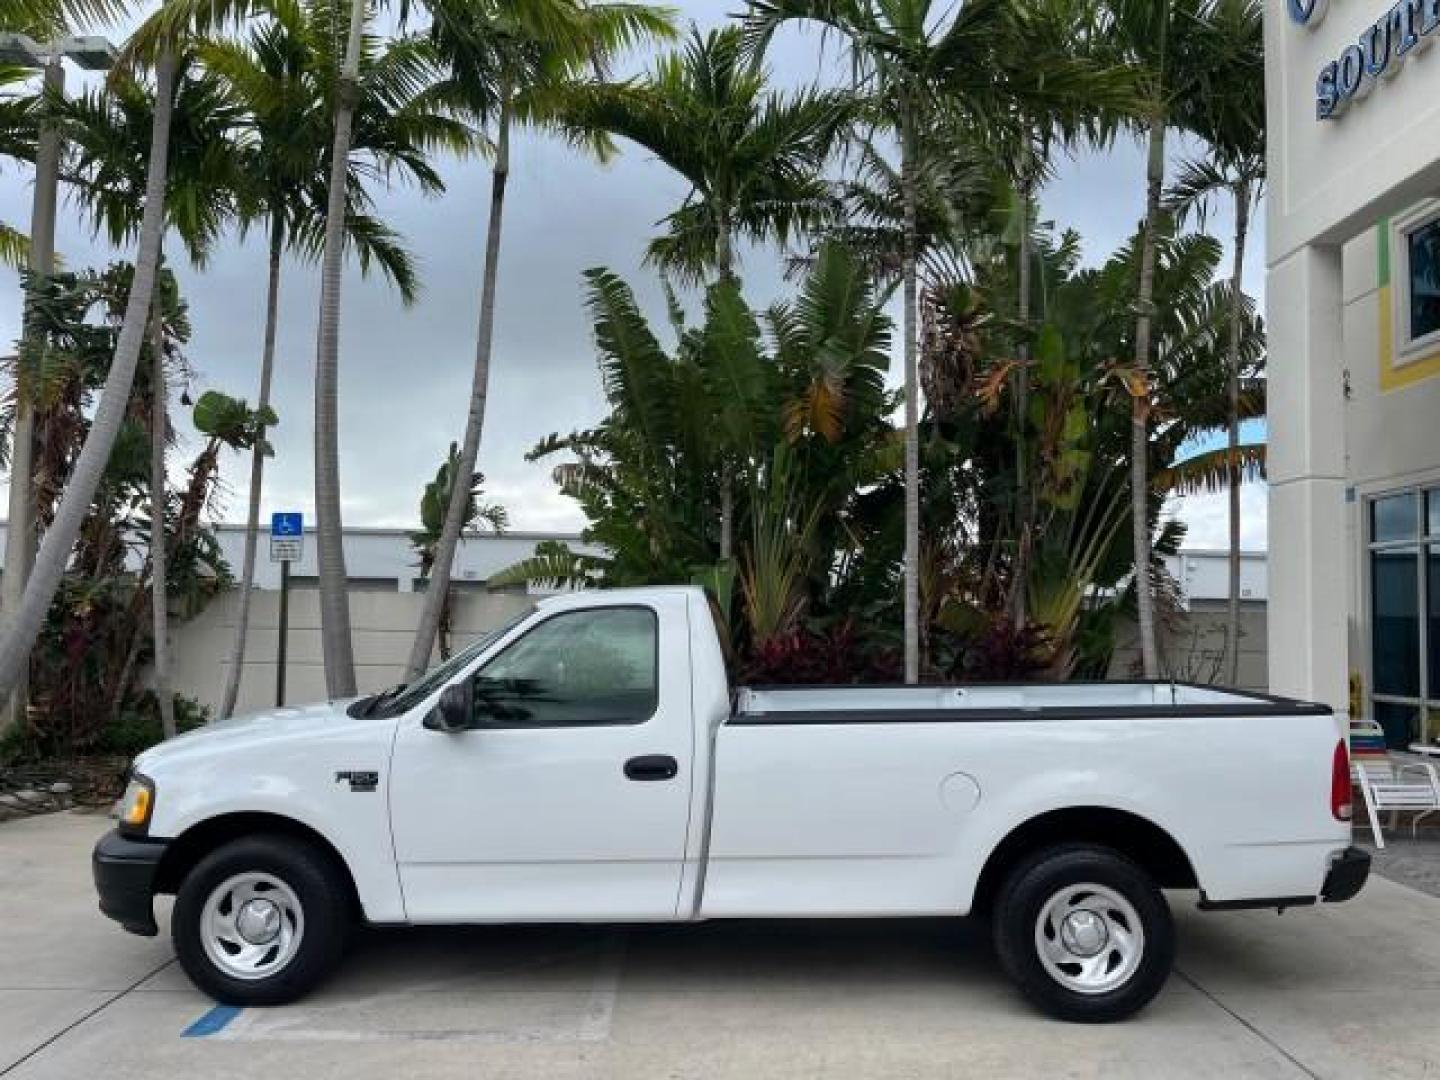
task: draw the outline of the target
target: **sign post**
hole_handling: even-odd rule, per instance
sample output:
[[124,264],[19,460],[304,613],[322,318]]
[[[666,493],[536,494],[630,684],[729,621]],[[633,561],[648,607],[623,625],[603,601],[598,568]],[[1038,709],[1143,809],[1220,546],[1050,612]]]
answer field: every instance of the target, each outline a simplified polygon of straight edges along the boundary
[[288,644],[290,565],[302,557],[304,544],[303,517],[300,512],[277,512],[272,515],[270,538],[270,559],[280,564],[281,581],[280,590],[275,706],[284,706]]

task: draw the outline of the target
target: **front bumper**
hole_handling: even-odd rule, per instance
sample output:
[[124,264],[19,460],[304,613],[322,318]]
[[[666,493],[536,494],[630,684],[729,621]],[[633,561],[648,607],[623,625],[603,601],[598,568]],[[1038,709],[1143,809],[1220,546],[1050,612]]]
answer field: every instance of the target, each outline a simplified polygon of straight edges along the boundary
[[1337,903],[1350,900],[1360,892],[1367,880],[1371,865],[1371,854],[1352,845],[1336,856],[1322,884],[1321,897],[1326,902]]
[[130,838],[112,830],[97,842],[92,855],[92,868],[101,911],[129,931],[144,936],[156,936],[158,929],[153,912],[154,883],[159,864],[168,847],[168,841]]

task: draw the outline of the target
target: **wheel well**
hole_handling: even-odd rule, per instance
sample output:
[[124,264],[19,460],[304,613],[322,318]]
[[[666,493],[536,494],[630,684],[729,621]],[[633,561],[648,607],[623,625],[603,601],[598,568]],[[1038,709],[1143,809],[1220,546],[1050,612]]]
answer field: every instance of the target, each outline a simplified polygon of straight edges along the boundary
[[221,845],[238,838],[262,834],[285,836],[305,842],[326,854],[343,874],[355,909],[360,910],[358,891],[348,865],[333,844],[319,832],[293,819],[281,815],[255,812],[244,812],[221,815],[198,823],[170,842],[157,870],[154,891],[164,894],[174,894],[188,874],[201,859]]
[[1043,848],[1068,843],[1090,843],[1110,848],[1130,858],[1164,888],[1197,888],[1198,883],[1194,870],[1180,845],[1162,828],[1139,816],[1125,811],[1101,807],[1076,807],[1045,813],[1017,827],[992,851],[978,880],[973,907],[978,911],[987,908],[1011,871],[1022,859]]

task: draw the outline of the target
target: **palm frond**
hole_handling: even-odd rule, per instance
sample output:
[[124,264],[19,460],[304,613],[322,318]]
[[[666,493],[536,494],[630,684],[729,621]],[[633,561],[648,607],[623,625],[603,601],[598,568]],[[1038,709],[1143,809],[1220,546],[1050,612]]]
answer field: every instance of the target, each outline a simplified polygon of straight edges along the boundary
[[1265,477],[1266,459],[1266,444],[1241,444],[1232,454],[1227,446],[1195,455],[1157,472],[1152,482],[1155,491],[1161,493],[1187,495],[1227,491],[1233,477],[1242,482],[1264,481]]
[[30,249],[30,241],[28,236],[4,222],[0,220],[0,265],[19,270],[28,264]]

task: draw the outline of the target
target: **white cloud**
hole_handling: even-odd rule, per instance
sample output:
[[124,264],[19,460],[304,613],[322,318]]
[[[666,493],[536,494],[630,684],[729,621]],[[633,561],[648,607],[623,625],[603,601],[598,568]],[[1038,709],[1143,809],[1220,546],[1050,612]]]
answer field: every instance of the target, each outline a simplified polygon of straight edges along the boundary
[[[1167,508],[1170,513],[1186,522],[1189,527],[1185,543],[1187,547],[1205,549],[1229,549],[1228,493],[1220,492],[1174,499]],[[1267,549],[1267,525],[1268,519],[1267,486],[1262,483],[1247,483],[1241,487],[1241,548],[1248,551],[1262,551]]]

